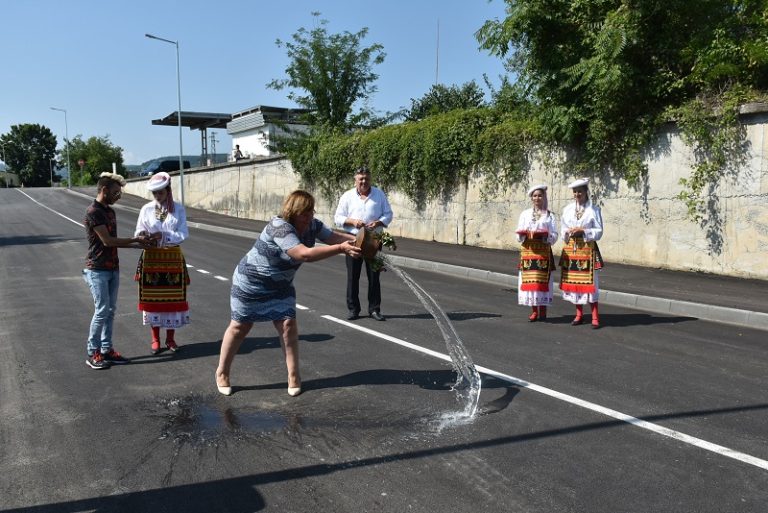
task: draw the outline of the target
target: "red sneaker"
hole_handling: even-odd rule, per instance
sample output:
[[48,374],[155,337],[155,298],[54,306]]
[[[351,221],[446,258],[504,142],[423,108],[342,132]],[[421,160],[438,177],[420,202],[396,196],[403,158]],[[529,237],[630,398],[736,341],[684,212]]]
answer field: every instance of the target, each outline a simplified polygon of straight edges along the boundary
[[93,355],[89,355],[86,360],[86,364],[93,369],[99,370],[108,369],[112,365],[106,360],[97,348]]
[[124,357],[118,352],[111,348],[108,353],[102,354],[102,358],[106,361],[113,365],[116,364],[127,364],[131,361]]

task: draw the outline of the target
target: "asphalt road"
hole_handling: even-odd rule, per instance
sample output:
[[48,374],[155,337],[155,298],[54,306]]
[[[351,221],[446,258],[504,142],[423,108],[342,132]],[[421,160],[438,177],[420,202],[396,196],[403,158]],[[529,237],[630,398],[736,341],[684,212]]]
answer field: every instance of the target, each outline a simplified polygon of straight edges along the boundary
[[[121,250],[121,287],[114,346],[134,362],[99,372],[85,366],[85,338],[92,313],[91,297],[80,275],[86,247],[81,221],[88,201],[58,189],[0,190],[0,512],[234,511],[329,512],[765,512],[768,501],[768,347],[765,332],[603,306],[606,327],[598,331],[568,325],[570,309],[558,301],[547,324],[527,323],[512,291],[481,282],[418,271],[408,273],[442,305],[476,363],[484,370],[479,416],[464,424],[451,419],[458,409],[450,364],[418,349],[447,353],[433,319],[393,272],[382,277],[384,323],[364,318],[349,324],[344,320],[344,264],[341,257],[304,265],[297,276],[302,369],[304,394],[289,398],[281,351],[271,326],[255,326],[233,365],[234,396],[218,395],[213,378],[221,336],[229,318],[228,299],[230,273],[253,240],[193,229],[183,249],[193,274],[190,295],[193,324],[177,334],[182,353],[149,354],[149,330],[141,326],[132,278],[139,251]],[[119,234],[126,236],[134,230],[135,214],[118,210]]]

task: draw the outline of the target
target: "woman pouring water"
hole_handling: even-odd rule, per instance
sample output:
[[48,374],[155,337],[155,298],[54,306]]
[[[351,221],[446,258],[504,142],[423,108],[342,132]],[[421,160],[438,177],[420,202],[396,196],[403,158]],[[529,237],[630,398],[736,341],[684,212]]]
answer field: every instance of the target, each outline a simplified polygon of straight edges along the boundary
[[[230,377],[231,365],[240,346],[255,322],[271,322],[279,335],[288,373],[288,395],[295,396],[301,394],[301,382],[299,367],[298,326],[296,316],[296,293],[293,283],[295,275],[302,263],[316,261],[340,254],[359,258],[361,250],[354,245],[355,237],[351,234],[334,232],[314,216],[315,201],[312,195],[302,190],[297,190],[288,195],[283,204],[281,215],[273,218],[263,230],[252,248],[241,260],[234,272],[230,296],[231,321],[223,336],[219,362],[215,377],[218,390],[222,395],[232,395],[232,389]],[[315,247],[315,239],[325,242],[325,246]]]

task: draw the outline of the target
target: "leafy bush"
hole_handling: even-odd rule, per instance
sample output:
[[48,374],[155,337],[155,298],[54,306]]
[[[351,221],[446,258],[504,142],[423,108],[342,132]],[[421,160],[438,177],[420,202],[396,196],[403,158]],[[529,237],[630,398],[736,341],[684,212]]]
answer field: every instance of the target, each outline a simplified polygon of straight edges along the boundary
[[536,135],[535,122],[490,108],[478,108],[452,111],[427,117],[423,120],[350,133],[317,128],[308,136],[284,145],[280,149],[287,154],[304,185],[319,189],[326,198],[330,199],[349,186],[353,170],[364,165],[371,170],[378,185],[399,190],[421,208],[428,199],[448,198],[471,173],[484,177],[488,186],[483,189],[490,194],[502,193],[507,186],[518,182],[527,172],[529,152]]

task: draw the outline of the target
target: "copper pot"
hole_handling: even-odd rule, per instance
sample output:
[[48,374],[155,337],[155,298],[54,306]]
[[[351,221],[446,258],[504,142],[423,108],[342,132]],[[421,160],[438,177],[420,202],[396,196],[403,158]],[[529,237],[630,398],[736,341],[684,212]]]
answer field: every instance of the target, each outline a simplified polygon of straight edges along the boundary
[[355,242],[355,246],[361,249],[362,255],[363,258],[370,259],[374,258],[381,247],[380,241],[376,238],[374,233],[372,230],[364,229],[360,229],[357,234]]

